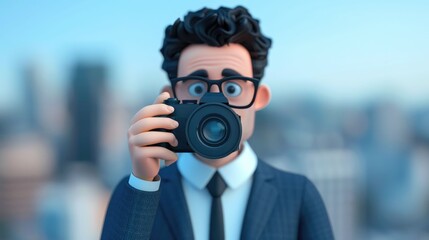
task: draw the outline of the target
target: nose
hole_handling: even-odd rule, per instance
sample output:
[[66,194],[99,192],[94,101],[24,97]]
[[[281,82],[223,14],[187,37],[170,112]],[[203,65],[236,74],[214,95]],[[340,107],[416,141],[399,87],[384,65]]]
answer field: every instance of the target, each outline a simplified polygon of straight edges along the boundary
[[220,90],[218,86],[216,85],[212,85],[209,90],[211,92],[220,92]]

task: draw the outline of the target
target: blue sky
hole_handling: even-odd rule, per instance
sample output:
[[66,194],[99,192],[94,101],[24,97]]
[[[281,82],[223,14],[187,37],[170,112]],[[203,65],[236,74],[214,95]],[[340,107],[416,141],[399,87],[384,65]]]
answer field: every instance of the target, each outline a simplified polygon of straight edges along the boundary
[[78,58],[89,59],[103,59],[112,67],[111,84],[126,101],[135,101],[140,95],[158,91],[166,82],[165,74],[160,70],[161,58],[159,51],[165,27],[190,10],[196,10],[204,6],[210,7],[243,5],[247,7],[253,15],[261,21],[263,32],[274,40],[264,81],[273,87],[273,99],[310,95],[333,101],[359,102],[378,97],[390,97],[409,103],[428,101],[429,77],[428,65],[429,47],[429,1],[396,1],[392,0],[368,1],[193,1],[60,1],[0,1],[0,79],[2,83],[0,90],[0,107],[18,102],[20,97],[18,81],[20,66],[27,62],[34,62],[40,69],[48,87],[55,91],[62,91],[67,84],[69,65]]

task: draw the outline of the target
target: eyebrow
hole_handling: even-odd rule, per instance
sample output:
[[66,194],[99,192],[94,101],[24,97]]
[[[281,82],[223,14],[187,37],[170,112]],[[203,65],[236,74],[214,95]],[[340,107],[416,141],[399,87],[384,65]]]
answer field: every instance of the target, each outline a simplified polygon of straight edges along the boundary
[[242,76],[241,74],[234,70],[233,69],[225,68],[224,70],[223,68],[222,75],[222,76],[226,77],[235,76]]
[[201,69],[196,71],[195,71],[188,75],[186,76],[198,76],[207,78],[208,76],[208,72],[205,70]]

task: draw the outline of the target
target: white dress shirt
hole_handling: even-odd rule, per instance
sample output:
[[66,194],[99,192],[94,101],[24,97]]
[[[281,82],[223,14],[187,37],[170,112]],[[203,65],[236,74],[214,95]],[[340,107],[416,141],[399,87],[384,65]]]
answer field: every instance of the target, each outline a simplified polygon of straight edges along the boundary
[[[223,208],[224,218],[225,240],[240,239],[241,230],[243,221],[252,184],[252,177],[257,165],[257,156],[246,141],[238,158],[218,169],[218,171],[227,184],[227,188],[221,198]],[[190,153],[179,153],[178,169],[182,176],[182,181],[184,193],[188,207],[192,225],[194,236],[196,240],[204,240],[209,238],[210,224],[210,215],[212,198],[205,187],[216,171],[216,169],[196,159],[194,155]],[[152,182],[139,179],[131,174],[129,181],[130,185],[137,189],[145,191],[157,191],[159,188],[160,181],[156,181]]]

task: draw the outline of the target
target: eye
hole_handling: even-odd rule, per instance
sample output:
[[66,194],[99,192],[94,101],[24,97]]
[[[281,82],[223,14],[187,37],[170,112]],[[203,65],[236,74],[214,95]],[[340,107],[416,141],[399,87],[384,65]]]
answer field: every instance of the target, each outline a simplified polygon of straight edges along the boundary
[[188,92],[189,92],[191,96],[197,97],[201,97],[206,91],[206,85],[204,83],[200,82],[195,82],[197,83],[192,83],[188,88]]
[[242,89],[240,85],[234,82],[227,82],[224,87],[224,94],[228,97],[236,97],[240,95],[242,91]]

